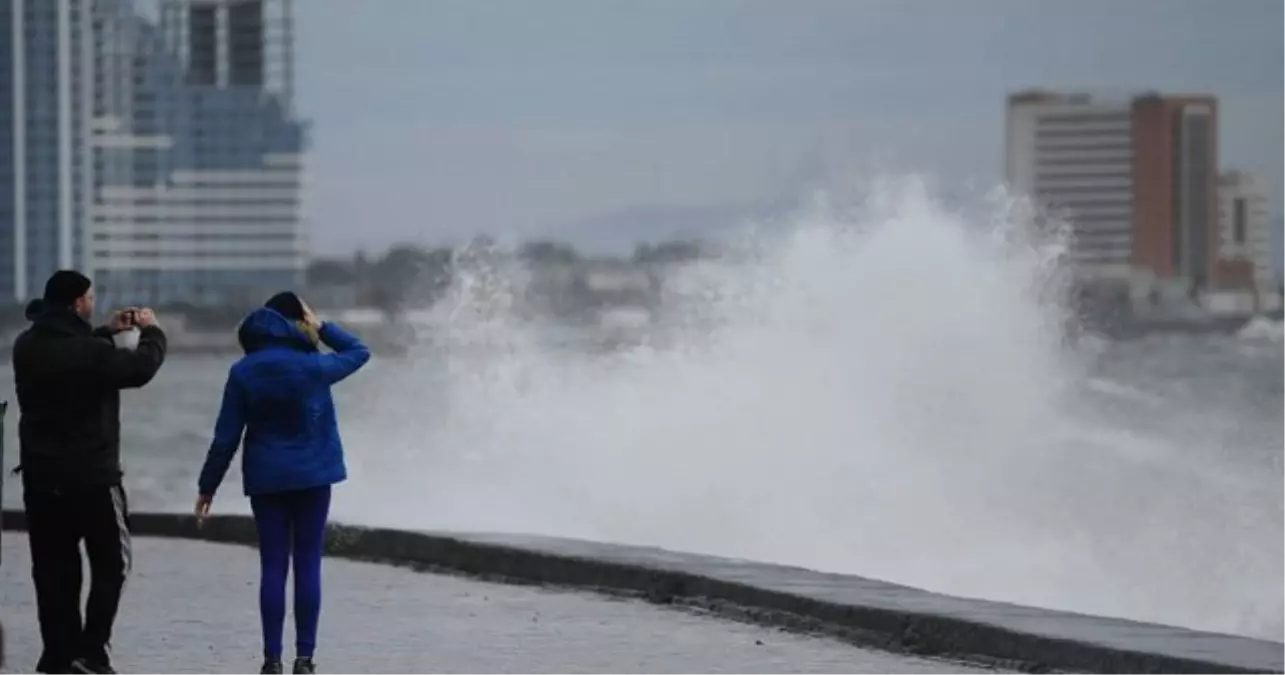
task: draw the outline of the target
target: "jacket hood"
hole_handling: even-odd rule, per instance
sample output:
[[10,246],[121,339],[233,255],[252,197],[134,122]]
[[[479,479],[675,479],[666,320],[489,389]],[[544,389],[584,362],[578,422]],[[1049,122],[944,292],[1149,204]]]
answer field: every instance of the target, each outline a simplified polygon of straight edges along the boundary
[[29,302],[25,309],[25,318],[30,321],[35,321],[42,317],[46,311],[46,305],[43,299],[37,298]]
[[242,322],[238,329],[238,341],[246,354],[271,347],[283,347],[296,349],[302,351],[316,351],[317,347],[310,337],[294,322],[272,309],[265,307],[260,307],[249,314]]
[[90,334],[93,329],[92,325],[69,308],[52,305],[40,299],[34,299],[25,308],[25,317],[34,324],[46,328],[69,334]]

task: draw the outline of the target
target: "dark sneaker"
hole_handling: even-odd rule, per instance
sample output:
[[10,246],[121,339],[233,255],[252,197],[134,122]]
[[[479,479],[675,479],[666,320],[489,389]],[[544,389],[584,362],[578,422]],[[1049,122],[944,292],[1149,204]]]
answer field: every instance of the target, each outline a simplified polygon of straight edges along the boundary
[[294,661],[293,670],[294,675],[311,675],[316,673],[315,664],[311,658],[299,658]]
[[103,663],[92,661],[88,659],[81,658],[73,661],[71,665],[70,672],[75,673],[117,673],[109,663]]
[[282,662],[278,659],[266,659],[263,664],[260,671],[260,675],[277,675],[283,673],[283,667]]

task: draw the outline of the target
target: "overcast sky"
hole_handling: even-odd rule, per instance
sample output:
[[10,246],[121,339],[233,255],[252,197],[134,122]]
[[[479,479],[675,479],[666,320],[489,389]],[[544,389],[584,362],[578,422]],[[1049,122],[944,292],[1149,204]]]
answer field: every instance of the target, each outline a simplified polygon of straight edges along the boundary
[[[1000,180],[1004,95],[1032,85],[1120,92],[1148,89],[1214,93],[1221,99],[1221,164],[1261,172],[1271,185],[1274,211],[1281,205],[1283,137],[1282,0],[654,0],[303,0],[296,3],[301,109],[314,123],[309,209],[318,253],[378,250],[393,242],[448,243],[482,232],[559,236],[568,222],[640,207],[718,207],[765,202],[798,195],[835,168],[925,172],[949,180]],[[603,234],[629,246],[639,233],[621,232]]]

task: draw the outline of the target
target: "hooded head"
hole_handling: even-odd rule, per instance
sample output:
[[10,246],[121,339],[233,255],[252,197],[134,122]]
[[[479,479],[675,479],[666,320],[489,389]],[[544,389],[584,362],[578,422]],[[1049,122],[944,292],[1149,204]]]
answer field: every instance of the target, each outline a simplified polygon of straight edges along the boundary
[[269,347],[285,347],[308,351],[316,351],[319,341],[316,331],[304,321],[303,303],[293,292],[281,292],[269,299],[264,306],[251,312],[241,324],[238,330],[238,339],[244,351],[248,353]]

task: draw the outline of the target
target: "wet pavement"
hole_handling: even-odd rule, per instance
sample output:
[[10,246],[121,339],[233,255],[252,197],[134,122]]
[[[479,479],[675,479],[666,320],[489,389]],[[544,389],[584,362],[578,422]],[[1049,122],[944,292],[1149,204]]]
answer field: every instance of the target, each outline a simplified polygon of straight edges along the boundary
[[[493,584],[378,565],[329,559],[324,570],[325,597],[317,661],[322,672],[382,673],[431,672],[797,672],[950,673],[982,671],[953,663],[919,659],[856,648],[834,640],[803,636],[640,602],[566,591]],[[136,539],[134,573],[128,585],[114,641],[117,668],[124,672],[258,672],[260,646],[257,610],[257,554],[250,548],[175,540]],[[5,532],[0,580],[0,614],[8,634],[8,672],[30,672],[38,658],[39,644],[25,535]],[[287,645],[292,638],[292,623],[287,620]]]
[[[1285,664],[1281,642],[1027,606],[977,599],[954,597],[879,580],[751,561],[723,558],[644,547],[529,535],[497,534],[451,534],[455,538],[474,544],[523,549],[565,560],[588,560],[678,573],[854,608],[875,608],[907,617],[924,616],[1007,631],[1008,647],[1025,646],[1030,664],[1070,672],[1174,672],[1284,672]],[[967,641],[975,653],[994,654],[997,645],[975,636]]]

